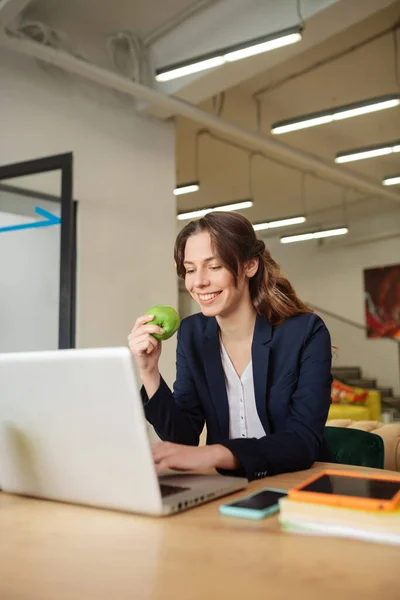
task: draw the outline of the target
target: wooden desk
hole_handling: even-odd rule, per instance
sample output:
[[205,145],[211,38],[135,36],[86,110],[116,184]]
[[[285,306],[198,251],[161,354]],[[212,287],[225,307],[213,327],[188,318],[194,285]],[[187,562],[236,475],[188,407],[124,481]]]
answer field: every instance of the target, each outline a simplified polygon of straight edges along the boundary
[[[299,536],[280,532],[276,516],[258,522],[220,516],[217,506],[225,500],[220,499],[177,515],[157,519],[0,494],[0,600],[145,600],[149,599],[200,600],[316,599],[329,600],[400,599],[400,548],[352,540]],[[236,497],[270,486],[286,488],[323,469],[321,462],[308,471],[274,477],[251,483],[247,492],[240,492]]]

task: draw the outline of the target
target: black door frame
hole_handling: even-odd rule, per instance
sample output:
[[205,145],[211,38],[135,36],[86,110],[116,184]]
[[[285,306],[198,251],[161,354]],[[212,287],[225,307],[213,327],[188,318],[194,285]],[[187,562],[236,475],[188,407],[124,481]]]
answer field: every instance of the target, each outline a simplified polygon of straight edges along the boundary
[[[76,288],[76,227],[77,203],[73,201],[73,156],[72,152],[6,165],[0,167],[0,182],[3,180],[52,171],[61,170],[61,193],[60,198],[51,196],[52,200],[61,201],[61,228],[60,261],[59,329],[58,333],[59,349],[75,348]],[[39,195],[34,192],[30,193],[25,189],[25,194],[34,197],[50,198],[48,194]],[[23,191],[19,188],[18,192]]]

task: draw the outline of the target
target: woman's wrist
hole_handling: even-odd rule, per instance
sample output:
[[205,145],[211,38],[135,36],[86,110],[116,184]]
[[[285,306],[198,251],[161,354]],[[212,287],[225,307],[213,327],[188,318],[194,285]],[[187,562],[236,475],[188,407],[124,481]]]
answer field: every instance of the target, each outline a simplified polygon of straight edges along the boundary
[[237,469],[241,466],[238,461],[234,455],[229,449],[224,446],[220,444],[215,444],[211,446],[214,452],[215,468],[218,468],[228,470],[233,470]]
[[144,372],[140,371],[139,375],[146,392],[149,399],[153,396],[158,389],[160,385],[161,376],[158,367],[152,371],[148,371]]

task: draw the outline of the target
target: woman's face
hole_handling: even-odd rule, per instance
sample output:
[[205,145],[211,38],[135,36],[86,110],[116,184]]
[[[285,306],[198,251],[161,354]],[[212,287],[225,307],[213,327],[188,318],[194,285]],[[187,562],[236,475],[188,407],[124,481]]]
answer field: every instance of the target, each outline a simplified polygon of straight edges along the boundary
[[249,274],[249,268],[242,269],[238,277],[237,285],[235,286],[234,278],[228,269],[224,267],[212,249],[211,239],[208,232],[202,232],[189,237],[186,243],[184,261],[185,273],[185,286],[192,297],[199,305],[204,315],[226,317],[233,314],[244,305],[248,305],[250,300],[248,281],[249,276],[253,276],[258,267],[258,261],[252,261],[254,273]]

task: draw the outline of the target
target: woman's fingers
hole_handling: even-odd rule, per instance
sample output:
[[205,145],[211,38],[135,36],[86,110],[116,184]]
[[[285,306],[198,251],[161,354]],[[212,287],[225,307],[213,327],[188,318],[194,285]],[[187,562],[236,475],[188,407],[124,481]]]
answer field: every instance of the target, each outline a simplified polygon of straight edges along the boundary
[[155,463],[156,471],[159,474],[167,469],[190,470],[193,468],[190,462],[190,457],[187,453],[191,451],[187,446],[169,442],[159,442],[152,445],[152,451],[154,463]]
[[145,374],[147,370],[151,370],[157,367],[159,358],[161,353],[161,341],[157,339],[153,334],[163,334],[164,330],[160,327],[153,324],[149,326],[148,322],[153,319],[153,315],[143,315],[137,319],[133,328],[128,336],[128,345],[132,355],[135,360],[141,374]]
[[135,346],[135,352],[138,354],[150,354],[154,349],[154,348],[151,343],[151,342],[147,340],[140,343]]
[[132,328],[132,333],[140,329],[142,329],[150,333],[164,333],[164,330],[160,327],[156,325],[145,325],[150,322],[154,319],[154,315],[142,315],[136,319],[133,329]]
[[157,474],[160,474],[168,469],[172,468],[174,468],[170,466],[170,460],[171,459],[167,458],[165,459],[164,459],[158,463],[155,463],[155,469]]
[[186,469],[182,464],[181,466],[179,455],[183,448],[182,445],[169,442],[159,442],[152,445],[152,454],[157,474],[159,474],[167,469]]
[[142,315],[137,318],[134,325],[133,330],[137,329],[146,323],[151,321],[154,319],[154,315],[148,314],[146,315]]
[[155,317],[152,315],[144,315],[137,318],[134,326],[128,337],[128,344],[133,355],[144,354],[151,354],[158,346],[159,342],[152,334],[164,334],[164,329],[156,325],[147,325],[147,323]]
[[159,342],[155,338],[148,334],[144,334],[138,338],[136,338],[130,343],[130,347],[132,351],[139,353],[149,353],[153,351],[153,350],[157,348]]
[[230,450],[222,446],[216,444],[209,446],[196,447],[168,442],[159,442],[152,446],[153,459],[156,466],[157,474],[166,469],[184,470],[186,471],[210,469],[218,466],[228,469],[238,469],[239,463]]
[[160,327],[152,325],[153,326],[146,326],[146,325],[136,330],[134,328],[128,336],[128,342],[131,344],[138,340],[141,340],[144,335],[149,336],[157,342],[156,338],[151,334],[163,334],[165,330]]
[[176,450],[177,445],[169,442],[159,442],[152,445],[152,453],[154,462],[158,463],[167,457],[171,456]]
[[131,332],[128,337],[132,338],[133,339],[142,335],[145,333],[150,334],[162,334],[164,333],[164,329],[156,325],[144,325],[137,329],[134,328]]

